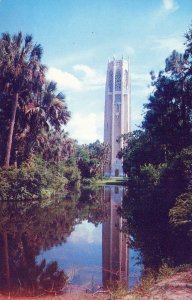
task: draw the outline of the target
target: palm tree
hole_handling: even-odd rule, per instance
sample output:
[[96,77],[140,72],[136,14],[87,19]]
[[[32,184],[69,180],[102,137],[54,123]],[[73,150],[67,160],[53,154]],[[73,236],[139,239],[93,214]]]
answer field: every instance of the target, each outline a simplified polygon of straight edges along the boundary
[[52,130],[48,133],[44,132],[44,134],[39,135],[38,138],[39,147],[38,148],[43,155],[43,159],[47,161],[55,161],[53,162],[66,161],[74,152],[74,145],[73,141],[68,135],[68,133],[63,130],[61,131],[54,131]]
[[56,83],[52,81],[46,84],[44,93],[43,94],[42,103],[41,107],[45,113],[45,119],[48,125],[50,124],[55,130],[59,130],[61,129],[61,125],[66,125],[70,118],[70,113],[65,102],[65,95],[61,92],[57,94],[56,93],[57,90]]
[[98,139],[96,142],[89,144],[89,147],[90,157],[96,161],[97,163],[95,166],[97,170],[100,174],[102,180],[103,179],[104,167],[108,162],[109,161],[109,157],[110,149],[108,144],[104,143],[100,143],[100,142]]
[[32,35],[27,35],[24,39],[21,31],[17,35],[11,36],[7,33],[3,33],[0,42],[0,88],[9,99],[10,101],[11,109],[7,140],[4,161],[4,167],[9,167],[10,163],[12,148],[14,129],[15,129],[16,115],[18,108],[25,104],[32,103],[38,100],[39,95],[41,94],[42,88],[45,83],[45,75],[46,67],[40,63],[42,52],[42,47],[38,44],[33,45]]
[[70,114],[64,101],[65,97],[62,93],[56,94],[56,83],[52,82],[47,82],[44,86],[40,97],[39,97],[37,102],[25,103],[18,108],[17,120],[14,141],[15,157],[13,157],[19,166],[25,159],[29,159],[35,150],[41,151],[46,159],[53,159],[53,152],[58,161],[62,151],[62,157],[65,149],[68,147],[67,153],[72,150],[72,145],[70,150],[70,139],[63,130],[63,126],[67,123],[70,117]]

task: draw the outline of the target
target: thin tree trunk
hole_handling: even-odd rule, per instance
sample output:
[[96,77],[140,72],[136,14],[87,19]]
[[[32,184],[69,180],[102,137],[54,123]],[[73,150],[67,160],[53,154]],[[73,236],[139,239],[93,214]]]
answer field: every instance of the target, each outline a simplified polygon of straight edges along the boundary
[[7,286],[8,289],[10,289],[10,275],[9,258],[9,254],[8,243],[8,239],[7,232],[5,232],[1,235],[3,236],[4,250],[4,273]]
[[6,151],[4,163],[4,167],[7,168],[8,168],[10,164],[10,160],[12,147],[13,135],[15,123],[16,114],[18,103],[19,94],[17,93],[16,93],[13,105],[12,106],[11,121],[9,130],[8,135],[7,143],[6,147]]

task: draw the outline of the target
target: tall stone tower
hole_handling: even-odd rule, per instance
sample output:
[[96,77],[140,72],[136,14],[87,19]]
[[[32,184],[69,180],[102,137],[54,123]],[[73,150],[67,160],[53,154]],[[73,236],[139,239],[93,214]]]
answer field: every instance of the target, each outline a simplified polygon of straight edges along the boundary
[[123,142],[119,143],[117,142],[117,138],[122,134],[130,132],[131,128],[131,108],[130,103],[131,99],[130,80],[130,72],[129,63],[126,59],[116,60],[114,57],[112,61],[108,62],[106,82],[105,97],[105,104],[104,127],[104,142],[109,144],[110,148],[110,153],[109,164],[105,166],[104,175],[108,177],[123,177],[122,160],[117,158],[117,154],[122,147]]

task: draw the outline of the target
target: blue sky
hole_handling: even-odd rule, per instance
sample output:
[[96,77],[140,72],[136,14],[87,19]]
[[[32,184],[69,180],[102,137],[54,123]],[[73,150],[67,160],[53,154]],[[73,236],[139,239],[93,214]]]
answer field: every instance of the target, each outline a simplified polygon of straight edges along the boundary
[[73,138],[77,138],[80,143],[88,143],[98,139],[103,140],[103,119],[105,88],[105,76],[108,59],[112,59],[113,55],[118,59],[130,56],[131,68],[132,106],[132,128],[135,129],[142,119],[143,104],[147,102],[147,97],[150,91],[148,87],[150,80],[149,73],[152,69],[158,71],[163,68],[165,59],[173,49],[183,52],[184,34],[192,22],[192,0],[62,0],[0,0],[0,27],[2,32],[16,33],[20,30],[24,33],[32,34],[35,42],[40,43],[44,48],[43,62],[49,67],[48,78],[58,82],[58,89],[65,93],[69,109],[72,114],[72,118],[68,126],[68,130]]

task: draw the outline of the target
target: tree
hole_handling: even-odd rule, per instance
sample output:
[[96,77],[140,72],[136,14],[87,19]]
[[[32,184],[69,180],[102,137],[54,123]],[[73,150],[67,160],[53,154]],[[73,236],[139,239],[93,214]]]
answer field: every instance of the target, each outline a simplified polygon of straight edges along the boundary
[[[21,129],[18,129],[15,139],[15,147],[17,154],[17,159],[20,164],[27,159],[28,159],[31,153],[36,151],[41,152],[45,155],[45,149],[50,150],[49,144],[53,143],[54,137],[55,134],[55,142],[57,139],[57,145],[60,139],[62,145],[58,145],[61,149],[61,147],[69,150],[72,151],[72,141],[64,131],[63,125],[66,125],[70,117],[70,113],[68,110],[65,100],[65,96],[61,93],[57,94],[56,83],[51,81],[52,82],[46,82],[42,91],[41,96],[35,104],[29,106],[25,106],[24,112],[19,114],[20,119],[17,125]],[[71,149],[69,149],[69,144],[71,144]]]
[[108,145],[97,140],[96,142],[88,144],[89,145],[76,145],[75,150],[75,154],[77,161],[77,163],[82,175],[82,177],[87,178],[99,177],[102,178],[103,176],[103,172],[104,166],[108,161],[109,146]]
[[186,35],[186,49],[184,54],[180,54],[174,50],[170,56],[165,60],[165,69],[159,72],[157,77],[152,70],[151,73],[151,84],[154,89],[149,98],[149,102],[143,106],[146,110],[140,131],[136,131],[124,137],[126,142],[123,150],[119,154],[123,159],[125,172],[130,172],[130,164],[133,170],[136,166],[137,173],[141,165],[151,163],[157,165],[160,163],[166,163],[173,158],[185,148],[189,147],[192,143],[192,74],[191,70],[192,60],[192,49],[191,45],[192,33],[192,28]]
[[152,73],[152,86],[154,86],[154,91],[149,98],[149,102],[144,106],[147,110],[142,125],[143,129],[150,134],[153,142],[157,144],[157,147],[164,149],[165,155],[164,159],[166,160],[173,156],[184,148],[190,146],[192,142],[192,125],[191,121],[192,105],[192,85],[190,72],[191,66],[190,57],[186,55],[186,50],[184,54],[180,54],[175,51],[173,51],[171,55],[166,60],[165,70],[159,72],[157,79]]
[[58,132],[62,130],[62,125],[66,125],[70,117],[70,113],[65,102],[65,96],[61,93],[57,93],[56,82],[47,82],[45,75],[47,68],[41,64],[42,49],[40,45],[33,44],[32,36],[28,35],[24,38],[21,32],[11,37],[8,33],[2,35],[0,42],[0,131],[0,141],[7,140],[5,147],[1,142],[0,153],[0,163],[6,167],[12,164],[20,166],[23,162],[30,158],[30,154],[33,153],[39,140],[46,136],[50,130],[54,130]]
[[101,143],[98,139],[96,142],[89,144],[89,148],[90,154],[91,159],[95,159],[97,162],[97,167],[98,171],[100,174],[101,179],[103,178],[104,168],[104,166],[108,163],[109,159],[109,145],[105,143]]
[[125,147],[119,152],[119,157],[123,157],[123,165],[124,171],[128,176],[128,195],[124,200],[122,212],[123,216],[127,219],[127,224],[128,230],[131,236],[131,243],[140,250],[143,261],[145,267],[160,267],[163,262],[174,265],[190,262],[191,244],[191,207],[192,173],[191,165],[192,157],[191,147],[192,143],[192,70],[192,27],[186,35],[186,49],[183,55],[175,51],[165,60],[165,69],[159,72],[157,77],[151,72],[152,85],[154,89],[149,98],[148,103],[144,105],[146,111],[142,124],[141,129],[123,136],[125,143]]
[[171,209],[169,214],[170,216],[170,220],[173,225],[185,234],[187,232],[188,235],[190,235],[190,239],[192,240],[192,225],[191,227],[192,219],[192,193],[190,192],[188,193],[184,193],[182,194],[177,198],[175,206]]
[[69,157],[73,155],[74,151],[74,147],[73,140],[69,137],[67,132],[63,131],[55,131],[51,130],[50,132],[43,134],[45,135],[40,135],[38,138],[39,144],[38,151],[42,152],[43,159],[47,161],[53,161],[57,162],[62,161],[66,161]]
[[144,165],[145,164],[153,164],[157,165],[163,161],[164,161],[164,151],[159,146],[158,148],[154,142],[153,144],[151,137],[149,133],[143,130],[136,130],[130,133],[126,134],[125,134],[120,137],[123,141],[124,146],[118,154],[118,158],[123,158],[123,167],[124,173],[128,176],[135,175],[139,173],[140,171],[140,166]]
[[4,161],[4,165],[6,168],[10,165],[13,137],[17,110],[19,106],[21,107],[25,103],[30,103],[36,101],[42,89],[42,87],[45,82],[45,75],[46,67],[40,63],[42,53],[42,49],[41,45],[33,44],[32,36],[28,35],[24,38],[20,31],[18,34],[11,37],[8,33],[3,33],[0,42],[0,78],[1,102],[5,96],[10,103],[11,112],[9,115],[9,123],[7,133],[8,133],[7,138]]

